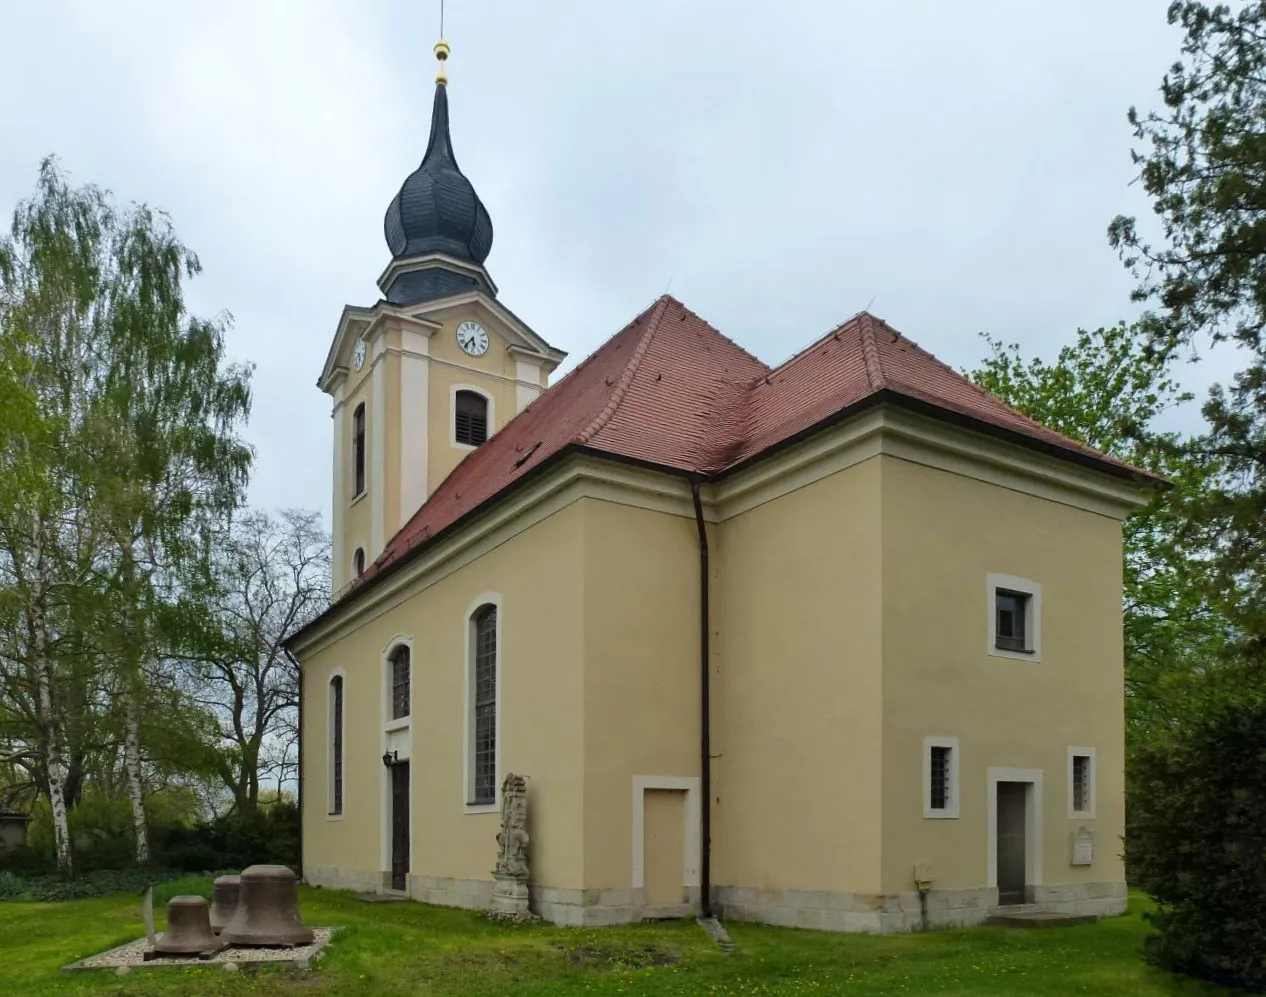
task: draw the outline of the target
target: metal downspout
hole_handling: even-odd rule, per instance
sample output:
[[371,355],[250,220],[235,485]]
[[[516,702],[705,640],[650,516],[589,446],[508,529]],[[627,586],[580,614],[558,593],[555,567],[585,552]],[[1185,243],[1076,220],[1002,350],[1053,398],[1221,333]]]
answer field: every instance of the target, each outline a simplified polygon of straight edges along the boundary
[[709,599],[710,591],[709,548],[698,479],[691,477],[690,482],[698,536],[700,580],[700,716],[701,813],[700,845],[701,849],[700,888],[700,916],[705,919],[713,916],[711,901],[711,844],[710,837],[712,793],[711,786],[710,703],[710,654],[709,647],[710,625]]

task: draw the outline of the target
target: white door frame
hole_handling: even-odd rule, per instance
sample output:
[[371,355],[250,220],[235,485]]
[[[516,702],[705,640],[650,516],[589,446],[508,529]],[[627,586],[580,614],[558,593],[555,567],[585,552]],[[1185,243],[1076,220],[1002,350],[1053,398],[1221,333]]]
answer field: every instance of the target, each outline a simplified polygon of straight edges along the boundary
[[1026,887],[1043,886],[1043,864],[1042,860],[1043,838],[1043,770],[1000,767],[989,767],[987,771],[987,887],[997,888],[997,785],[1001,782],[1028,783],[1025,814],[1026,824]]
[[656,776],[635,775],[633,779],[633,819],[632,889],[644,888],[644,794],[647,789],[684,791],[684,856],[683,885],[688,888],[700,886],[700,777]]

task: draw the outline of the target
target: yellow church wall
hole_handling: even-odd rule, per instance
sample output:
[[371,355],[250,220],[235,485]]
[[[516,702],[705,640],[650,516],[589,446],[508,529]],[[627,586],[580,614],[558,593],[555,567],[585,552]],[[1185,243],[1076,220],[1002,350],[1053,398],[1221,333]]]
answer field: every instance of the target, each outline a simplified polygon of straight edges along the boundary
[[880,461],[873,457],[729,519],[710,531],[714,555],[712,678],[714,777],[713,881],[719,885],[770,890],[877,892],[880,885],[881,734],[880,669]]
[[[583,514],[573,505],[536,524],[429,587],[412,591],[335,642],[304,658],[304,865],[312,882],[367,887],[380,882],[385,863],[384,823],[387,777],[382,761],[385,676],[381,656],[401,636],[413,639],[411,734],[404,742],[411,757],[412,804],[411,893],[419,899],[467,905],[487,902],[496,855],[497,812],[467,813],[464,785],[466,638],[469,614],[491,593],[500,598],[500,776],[512,771],[528,775],[534,883],[576,887],[582,876],[582,561]],[[327,690],[330,677],[341,668],[345,674],[345,792],[343,817],[328,819]]]
[[585,598],[584,627],[584,888],[601,890],[631,888],[634,841],[633,785],[635,776],[689,778],[699,776],[699,579],[697,533],[693,519],[595,499],[583,499]]
[[[988,852],[987,768],[1041,769],[1043,883],[1124,882],[1120,839],[1123,832],[1123,692],[1120,521],[1109,517],[892,457],[882,457],[883,657],[883,890],[889,892],[914,890],[914,863],[931,861],[935,890],[986,886]],[[988,655],[987,573],[1015,575],[1041,584],[1041,662]],[[923,817],[923,739],[928,736],[957,737],[959,745],[959,817]],[[1068,746],[1095,748],[1097,818],[1068,819]],[[1083,825],[1096,834],[1093,865],[1070,866],[1070,835]]]

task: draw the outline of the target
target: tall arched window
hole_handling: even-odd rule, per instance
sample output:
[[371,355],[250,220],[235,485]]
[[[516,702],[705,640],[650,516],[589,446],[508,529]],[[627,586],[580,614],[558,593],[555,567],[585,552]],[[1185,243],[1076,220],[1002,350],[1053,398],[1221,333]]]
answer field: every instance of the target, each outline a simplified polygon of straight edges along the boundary
[[471,802],[475,804],[490,804],[495,802],[497,773],[496,768],[498,650],[497,641],[497,606],[489,604],[480,607],[473,615],[471,621],[472,629],[470,679],[473,739],[471,746]]
[[455,417],[454,436],[456,443],[473,446],[483,445],[488,435],[488,403],[485,397],[473,391],[459,390],[455,396]]
[[391,666],[390,672],[391,690],[391,720],[397,720],[410,716],[410,672],[411,664],[409,647],[402,644],[393,650],[389,658]]
[[340,815],[343,811],[343,725],[344,703],[344,680],[342,675],[335,675],[331,680],[329,686],[330,732],[330,790],[329,813],[333,815]]
[[354,554],[353,561],[354,576],[359,577],[363,574],[365,567],[365,556],[363,548],[357,548]]
[[363,401],[354,411],[353,420],[353,440],[354,498],[364,492],[366,479],[365,470],[365,405]]

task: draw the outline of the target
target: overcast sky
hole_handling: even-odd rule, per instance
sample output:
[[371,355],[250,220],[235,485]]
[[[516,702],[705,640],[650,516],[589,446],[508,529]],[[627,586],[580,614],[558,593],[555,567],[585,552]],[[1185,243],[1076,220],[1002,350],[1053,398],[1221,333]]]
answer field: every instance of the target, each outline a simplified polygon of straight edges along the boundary
[[[981,330],[1049,357],[1076,330],[1131,317],[1130,279],[1107,244],[1104,230],[1114,214],[1149,212],[1133,180],[1127,107],[1154,104],[1160,78],[1180,47],[1159,0],[1061,0],[1057,3],[823,0],[447,0],[450,100],[455,153],[492,215],[496,236],[487,265],[506,304],[570,358],[567,370],[666,289],[766,362],[778,362],[856,311],[867,307],[950,364],[965,367],[982,357]],[[440,0],[222,0],[203,4],[129,0],[0,0],[0,213],[33,191],[39,158],[55,152],[74,178],[165,209],[205,267],[189,294],[195,313],[231,312],[230,354],[256,366],[249,438],[257,449],[253,504],[329,508],[330,403],[314,385],[344,303],[371,304],[389,255],[381,234],[384,208],[426,149]],[[1219,357],[1184,373],[1196,388],[1226,375],[1229,358]]]

